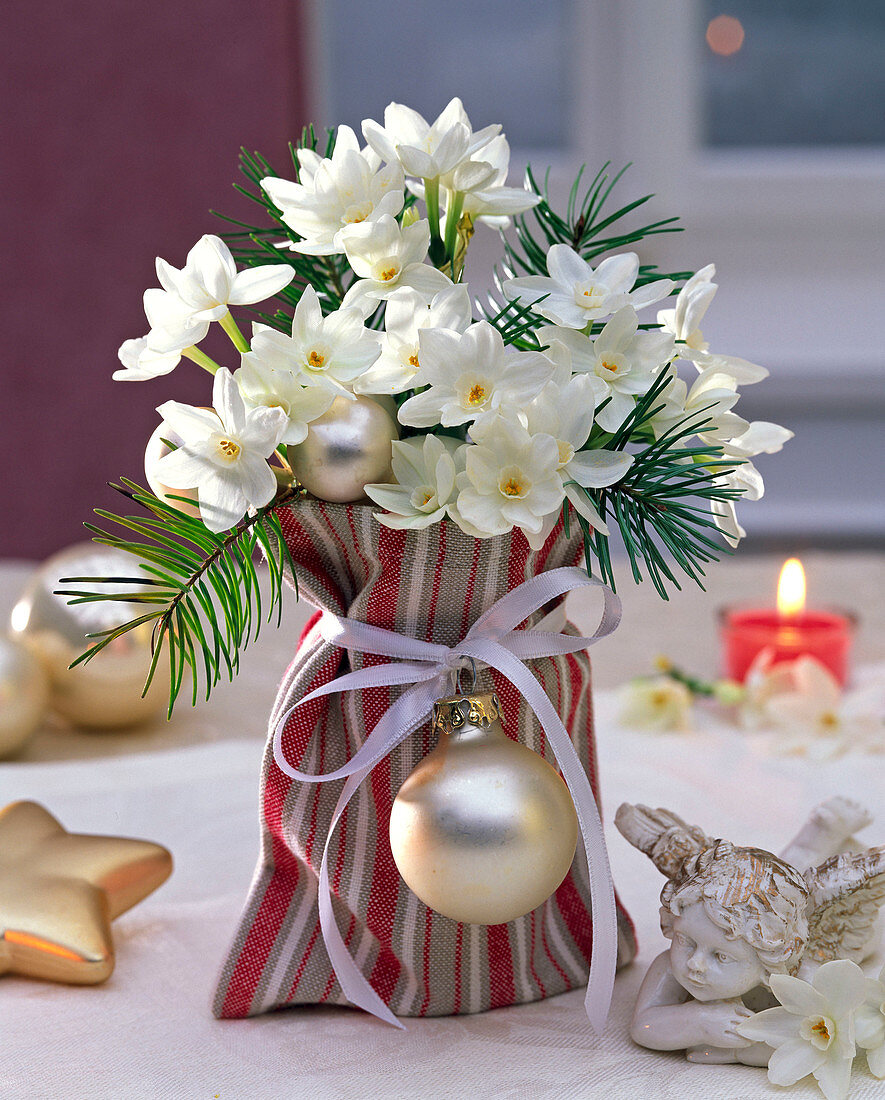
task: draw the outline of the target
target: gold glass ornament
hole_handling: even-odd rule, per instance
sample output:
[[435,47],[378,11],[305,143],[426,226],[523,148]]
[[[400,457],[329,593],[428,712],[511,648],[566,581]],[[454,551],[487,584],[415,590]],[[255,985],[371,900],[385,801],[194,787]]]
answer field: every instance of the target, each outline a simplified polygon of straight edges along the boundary
[[[181,439],[163,420],[154,431],[150,437],[145,450],[144,463],[145,475],[148,485],[155,496],[172,505],[184,514],[197,518],[201,516],[197,504],[198,495],[196,488],[188,489],[171,488],[161,481],[157,475],[156,468],[160,459],[171,452],[163,441],[165,439],[177,445],[181,444]],[[191,505],[185,504],[180,501],[168,499],[168,494],[177,497],[185,497],[193,501]]]
[[332,502],[352,502],[365,498],[365,484],[391,481],[392,442],[399,438],[399,430],[394,416],[376,400],[359,394],[354,400],[338,396],[326,413],[309,424],[307,437],[300,445],[288,447],[289,463],[296,478],[310,493],[320,499]]
[[[89,590],[86,583],[61,584],[61,577],[133,577],[134,559],[128,553],[84,542],[70,547],[47,560],[35,573],[13,609],[10,620],[13,637],[25,644],[40,660],[50,677],[50,708],[74,724],[97,728],[125,727],[150,719],[166,704],[165,670],[169,669],[165,651],[147,697],[140,697],[150,664],[151,624],[144,624],[114,640],[92,660],[73,669],[68,667],[91,643],[85,635],[125,623],[141,613],[137,605],[121,602],[101,602],[70,605],[67,597],[54,594],[59,588]],[[113,592],[114,584],[93,586],[95,591]],[[132,584],[121,584],[117,591],[131,591]]]
[[165,881],[172,871],[172,857],[164,847],[144,840],[68,833],[45,808],[34,802],[16,802],[0,810],[0,973],[12,972],[32,977],[76,984],[96,984],[105,981],[115,967],[110,921],[143,899]]
[[437,747],[411,772],[394,801],[390,821],[390,843],[395,862],[405,882],[427,906],[456,921],[486,925],[507,923],[538,907],[558,887],[571,866],[576,847],[578,827],[573,801],[561,776],[536,753],[506,737],[499,701],[494,694],[467,694],[443,699],[434,705],[433,728],[440,733]]
[[17,639],[0,635],[0,758],[11,755],[21,748],[36,729],[47,710],[49,699],[49,683],[48,676],[38,658]]

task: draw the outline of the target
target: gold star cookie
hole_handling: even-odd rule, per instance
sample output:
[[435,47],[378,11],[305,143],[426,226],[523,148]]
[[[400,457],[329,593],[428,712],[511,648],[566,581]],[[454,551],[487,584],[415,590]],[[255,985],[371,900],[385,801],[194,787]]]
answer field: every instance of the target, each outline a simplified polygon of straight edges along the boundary
[[8,972],[75,984],[97,984],[109,978],[115,963],[110,921],[142,900],[166,880],[172,871],[172,855],[162,846],[143,840],[68,833],[48,811],[35,802],[15,802],[0,810],[0,974]]

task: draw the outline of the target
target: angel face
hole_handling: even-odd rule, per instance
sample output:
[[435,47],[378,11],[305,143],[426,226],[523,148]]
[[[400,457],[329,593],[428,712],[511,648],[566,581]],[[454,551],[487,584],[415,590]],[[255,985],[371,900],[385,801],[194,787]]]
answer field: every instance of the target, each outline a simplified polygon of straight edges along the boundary
[[730,999],[739,997],[762,983],[768,974],[753,947],[742,939],[731,939],[709,918],[701,900],[686,906],[679,915],[674,917],[672,942],[669,952],[670,967],[675,978],[695,1000],[703,1002]]

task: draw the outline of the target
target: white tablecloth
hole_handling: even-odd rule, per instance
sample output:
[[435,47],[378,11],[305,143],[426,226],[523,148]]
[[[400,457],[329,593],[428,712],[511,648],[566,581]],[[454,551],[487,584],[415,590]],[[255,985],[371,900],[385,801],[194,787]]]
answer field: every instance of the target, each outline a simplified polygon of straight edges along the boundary
[[[164,887],[114,923],[118,967],[106,985],[88,988],[67,987],[8,976],[0,979],[0,1096],[5,1099],[138,1100],[281,1100],[291,1098],[530,1098],[536,1100],[585,1097],[749,1100],[820,1095],[811,1079],[787,1092],[769,1085],[762,1069],[690,1065],[680,1054],[653,1053],[633,1046],[627,1034],[633,1001],[646,966],[664,945],[657,923],[658,873],[609,824],[621,799],[665,805],[721,836],[776,849],[787,841],[812,805],[833,793],[847,793],[870,804],[880,820],[868,830],[870,843],[885,841],[884,759],[851,754],[823,767],[804,759],[771,757],[754,741],[720,727],[691,735],[651,735],[617,728],[614,695],[601,692],[596,703],[603,798],[616,884],[637,925],[642,954],[617,980],[610,1023],[603,1037],[594,1036],[584,1016],[580,990],[541,1003],[468,1017],[408,1021],[404,1033],[347,1009],[297,1009],[249,1020],[215,1022],[208,1009],[214,979],[250,880],[257,851],[257,779],[262,747],[260,740],[241,740],[118,757],[59,762],[11,762],[0,765],[0,804],[23,797],[41,801],[72,831],[139,836],[162,842],[173,851],[177,869]],[[885,1092],[858,1061],[852,1097],[873,1098]]]

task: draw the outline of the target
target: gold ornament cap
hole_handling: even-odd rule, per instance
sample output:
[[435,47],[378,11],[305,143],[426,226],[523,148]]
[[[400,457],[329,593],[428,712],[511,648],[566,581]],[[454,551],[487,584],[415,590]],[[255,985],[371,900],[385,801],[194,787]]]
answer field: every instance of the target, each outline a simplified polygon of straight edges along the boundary
[[444,698],[436,702],[433,707],[432,726],[433,731],[449,735],[456,734],[468,727],[487,729],[496,722],[504,726],[504,715],[496,693],[463,693]]

